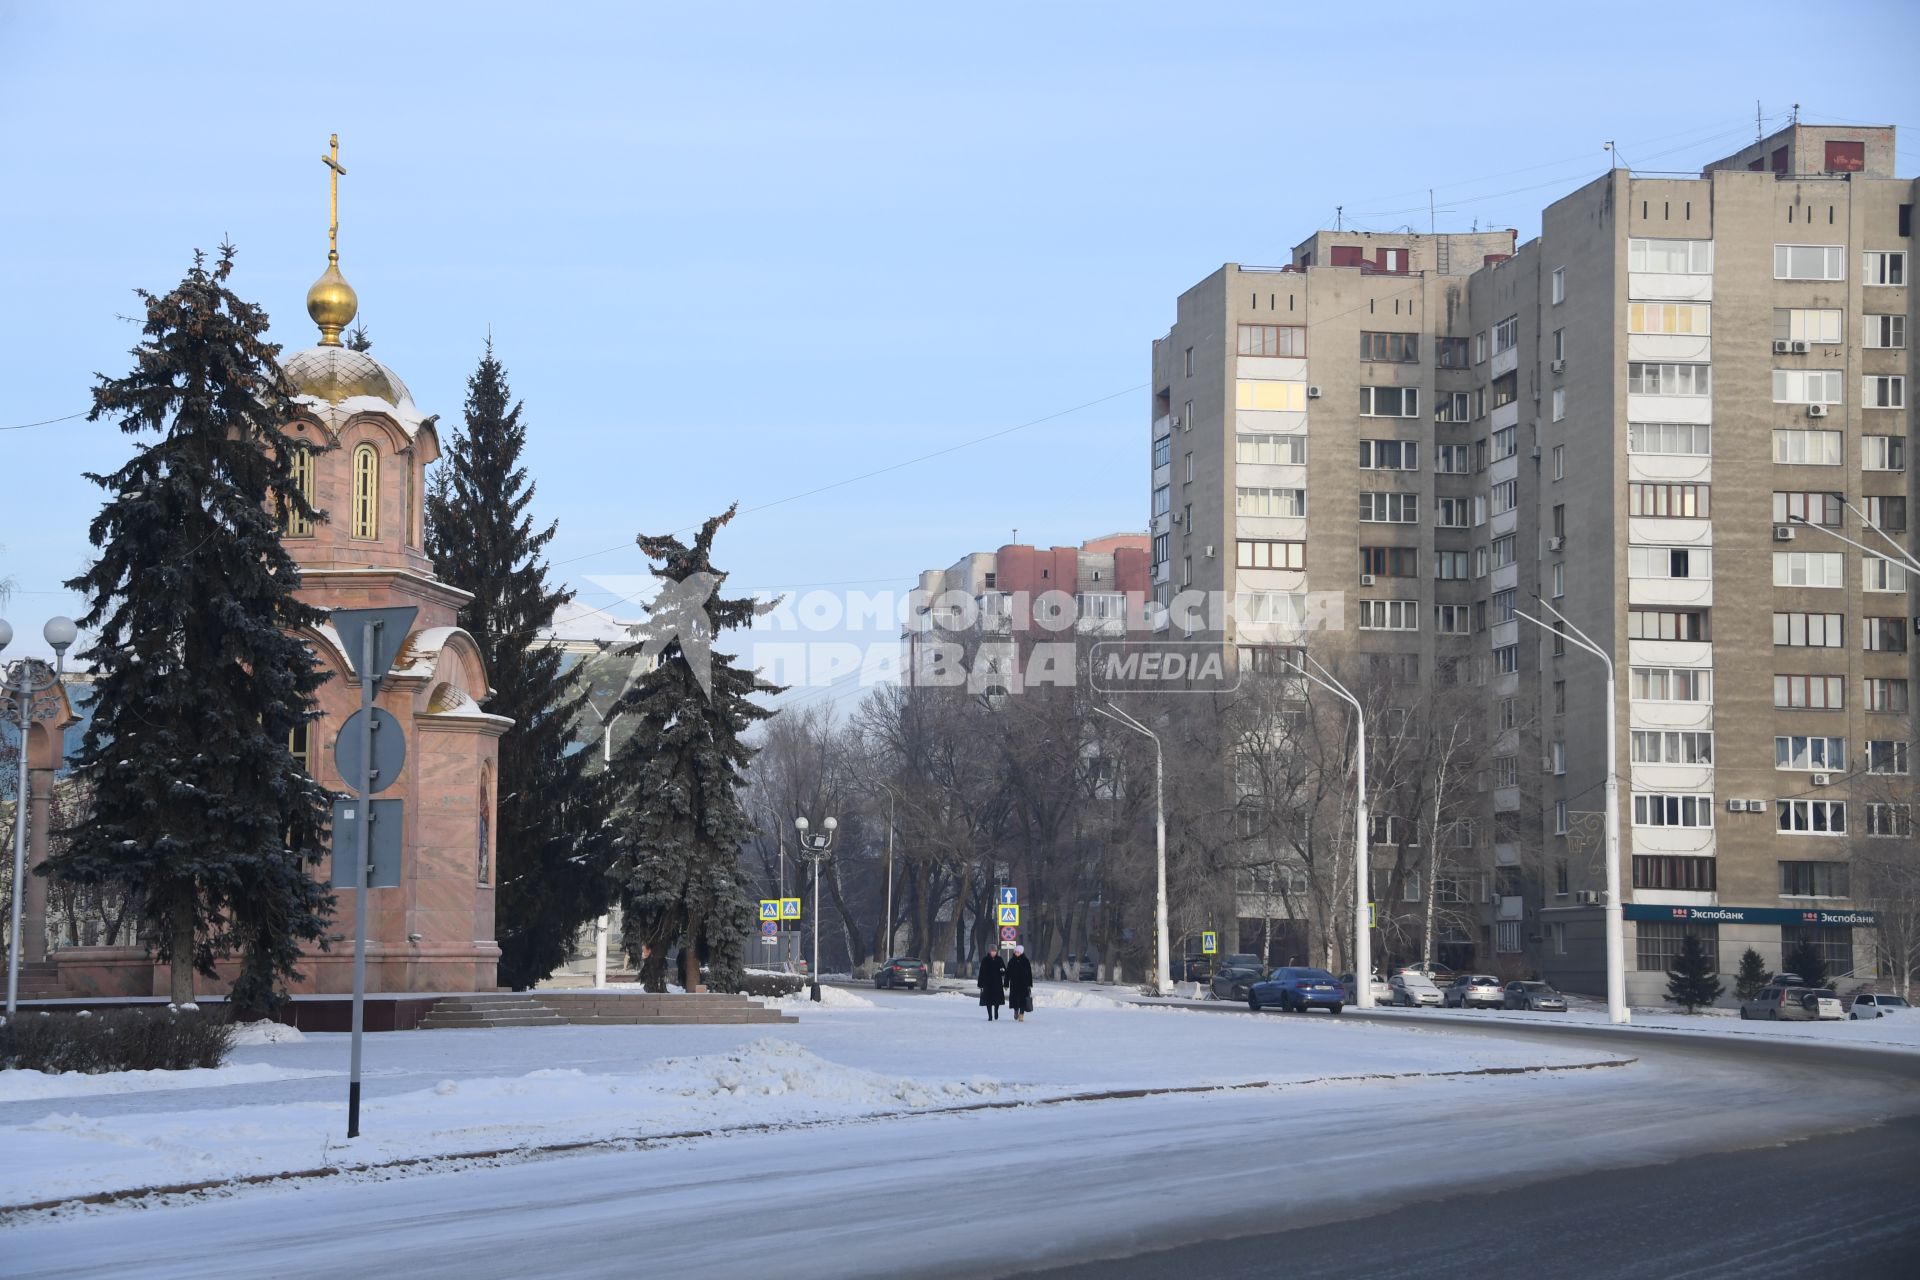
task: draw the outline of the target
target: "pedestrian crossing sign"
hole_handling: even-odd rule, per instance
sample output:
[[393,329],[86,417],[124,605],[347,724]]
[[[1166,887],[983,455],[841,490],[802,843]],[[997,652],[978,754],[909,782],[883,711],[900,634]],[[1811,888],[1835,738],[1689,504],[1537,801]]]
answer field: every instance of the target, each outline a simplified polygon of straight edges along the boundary
[[798,896],[779,899],[779,918],[783,920],[797,920],[801,918],[801,900]]
[[1020,922],[1020,907],[1015,904],[1002,904],[997,907],[997,923],[1001,926],[1018,926]]
[[1201,949],[1203,954],[1212,955],[1217,953],[1217,932],[1203,932],[1201,936],[1202,945]]
[[763,921],[777,921],[780,917],[780,901],[776,899],[759,901],[759,919]]

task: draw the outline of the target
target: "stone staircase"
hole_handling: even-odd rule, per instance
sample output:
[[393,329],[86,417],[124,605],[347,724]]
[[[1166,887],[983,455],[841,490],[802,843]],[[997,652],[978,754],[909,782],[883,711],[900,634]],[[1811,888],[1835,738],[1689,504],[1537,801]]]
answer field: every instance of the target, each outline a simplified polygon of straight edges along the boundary
[[538,993],[509,992],[441,997],[416,1026],[421,1030],[500,1027],[578,1025],[733,1025],[791,1023],[799,1020],[745,996],[705,993],[692,995],[572,993],[559,991]]
[[18,996],[20,1000],[36,1000],[59,999],[66,995],[60,981],[57,965],[50,961],[24,963],[19,967]]

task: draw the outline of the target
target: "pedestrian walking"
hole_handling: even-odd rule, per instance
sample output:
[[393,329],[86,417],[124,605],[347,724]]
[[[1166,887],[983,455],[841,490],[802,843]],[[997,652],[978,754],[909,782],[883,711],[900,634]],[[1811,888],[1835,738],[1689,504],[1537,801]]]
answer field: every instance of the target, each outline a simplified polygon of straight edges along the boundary
[[990,950],[982,957],[977,978],[980,993],[979,1002],[986,1007],[988,1021],[998,1020],[999,1010],[1005,1000],[1004,989],[1005,966],[996,950]]
[[1023,1021],[1025,1014],[1032,1010],[1032,995],[1033,975],[1030,961],[1024,954],[1024,947],[1016,944],[1013,957],[1006,963],[1006,983],[1008,991],[1008,1002],[1014,1013],[1016,1021]]

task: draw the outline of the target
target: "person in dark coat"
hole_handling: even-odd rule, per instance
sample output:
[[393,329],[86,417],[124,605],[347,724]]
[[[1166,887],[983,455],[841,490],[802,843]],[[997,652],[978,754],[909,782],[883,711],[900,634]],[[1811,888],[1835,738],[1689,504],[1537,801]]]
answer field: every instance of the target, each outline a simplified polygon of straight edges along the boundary
[[1030,961],[1024,954],[1024,947],[1016,944],[1013,957],[1006,963],[1006,979],[1009,1005],[1015,1014],[1016,1021],[1023,1021],[1025,1013],[1032,1010],[1032,995],[1033,975]]
[[990,950],[983,957],[978,971],[979,1003],[987,1008],[988,1021],[998,1020],[999,1010],[1005,999],[1003,987],[1005,968],[997,950]]

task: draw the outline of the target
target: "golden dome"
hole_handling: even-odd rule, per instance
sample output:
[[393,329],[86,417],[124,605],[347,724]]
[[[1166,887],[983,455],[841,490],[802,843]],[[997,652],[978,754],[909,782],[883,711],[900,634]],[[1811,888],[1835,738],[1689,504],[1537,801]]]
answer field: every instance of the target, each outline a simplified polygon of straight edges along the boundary
[[417,416],[409,391],[395,373],[368,355],[336,344],[318,346],[297,352],[285,359],[282,368],[298,395],[310,397],[330,405],[340,405],[357,397],[370,397],[407,414]]
[[307,297],[307,310],[321,331],[320,346],[341,347],[340,334],[357,314],[357,294],[339,271],[337,252],[330,252],[328,268],[309,290]]

